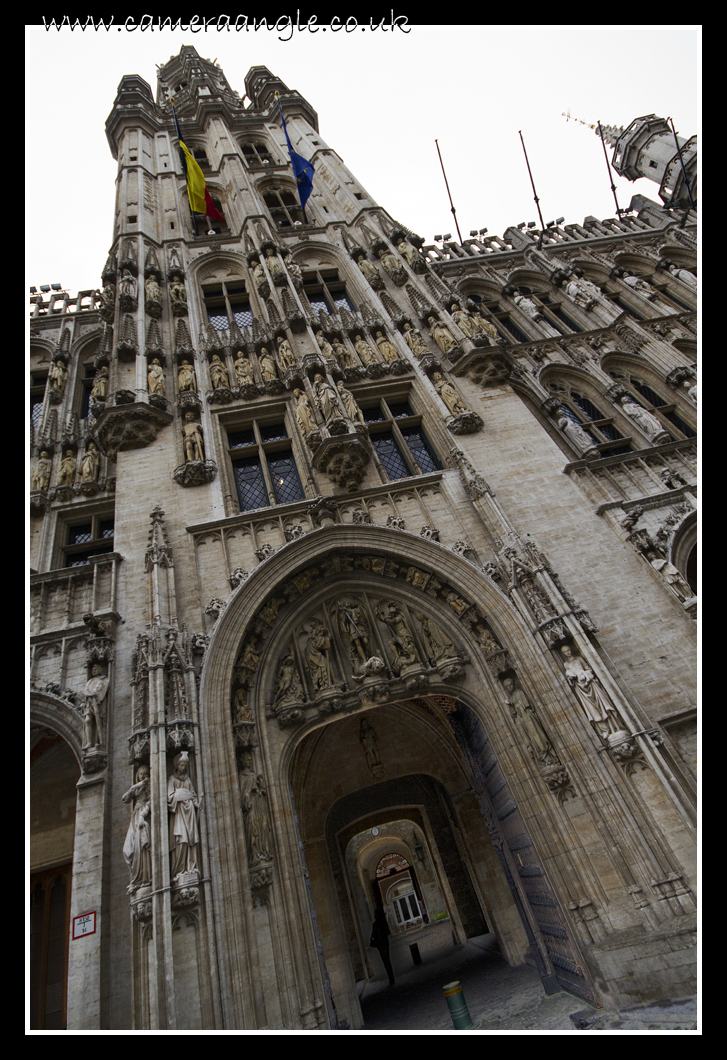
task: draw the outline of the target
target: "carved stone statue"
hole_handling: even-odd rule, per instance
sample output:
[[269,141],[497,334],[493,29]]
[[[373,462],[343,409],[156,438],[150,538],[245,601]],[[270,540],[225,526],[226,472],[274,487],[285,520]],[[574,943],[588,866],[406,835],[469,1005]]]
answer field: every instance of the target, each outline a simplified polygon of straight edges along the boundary
[[444,402],[451,414],[455,416],[468,410],[462,401],[454,386],[437,371],[432,377],[433,385]]
[[304,436],[318,429],[318,426],[312,409],[309,400],[303,391],[299,389],[295,389],[292,394],[296,400],[295,413],[299,427]]
[[528,750],[535,761],[542,765],[556,764],[559,760],[534,710],[528,701],[523,691],[516,687],[514,680],[510,677],[506,677],[503,684],[507,694],[507,701],[512,717],[523,730]]
[[140,887],[151,886],[152,882],[149,767],[141,764],[136,773],[136,781],[122,796],[123,802],[133,804],[131,817],[123,849],[123,853],[130,873],[130,881],[127,891],[132,895]]
[[383,776],[384,770],[379,756],[376,732],[368,722],[364,716],[361,720],[359,739],[365,754],[368,767],[373,777],[376,778]]
[[252,267],[253,279],[257,288],[259,288],[267,284],[267,278],[263,266],[259,261],[256,260],[251,263]]
[[400,358],[400,355],[393,343],[378,329],[375,339],[377,346],[383,358],[386,363],[392,363]]
[[569,645],[565,645],[560,649],[564,658],[565,675],[588,719],[592,722],[599,733],[606,741],[610,735],[623,732],[625,728],[614,705],[597,677],[580,656],[575,656]]
[[419,358],[429,353],[428,348],[421,334],[418,330],[413,328],[411,324],[407,322],[404,326],[403,336],[413,354]]
[[237,357],[234,363],[234,368],[238,384],[241,386],[250,384],[254,384],[254,368],[249,358],[244,355],[242,351],[238,351]]
[[378,256],[384,268],[390,276],[393,276],[394,272],[401,268],[401,264],[391,250],[387,249],[380,249],[378,252]]
[[431,334],[441,351],[446,355],[457,345],[452,335],[443,323],[432,316],[429,316],[428,321],[431,330]]
[[419,256],[415,248],[405,239],[401,239],[397,244],[399,252],[402,256],[412,268],[418,260]]
[[316,403],[326,423],[335,417],[340,416],[340,410],[336,398],[336,393],[332,387],[325,381],[322,375],[316,374],[314,380],[314,391]]
[[189,391],[196,391],[197,387],[196,374],[193,366],[185,359],[181,363],[178,374],[178,384],[180,392]]
[[145,282],[145,293],[147,301],[157,303],[161,303],[162,293],[161,288],[155,276],[151,275]]
[[316,341],[324,358],[329,359],[334,359],[333,350],[330,344],[322,332],[318,330],[315,334]]
[[415,616],[419,622],[422,629],[430,658],[433,662],[437,662],[444,658],[448,658],[457,654],[454,644],[450,641],[436,624],[424,613],[414,612]]
[[284,370],[296,366],[296,358],[289,341],[285,336],[278,336],[277,340],[278,348],[278,354],[279,362],[282,366]]
[[381,600],[377,606],[376,611],[376,617],[387,625],[392,635],[389,644],[395,657],[394,668],[398,673],[403,668],[419,662],[419,657],[415,642],[406,622],[404,615],[397,605],[392,602]]
[[248,859],[249,866],[273,860],[273,839],[267,803],[267,793],[263,776],[260,774],[247,794],[243,795],[242,808],[245,815],[245,825]]
[[360,334],[356,334],[354,343],[356,350],[363,364],[366,366],[377,362],[376,354],[370,346]]
[[72,486],[75,480],[77,468],[77,462],[73,452],[70,448],[66,452],[64,457],[61,462],[59,471],[58,482],[58,486]]
[[277,367],[273,356],[264,346],[260,351],[258,358],[262,377],[264,382],[269,382],[278,378]]
[[136,299],[137,291],[137,284],[135,279],[127,268],[123,270],[122,278],[119,284],[119,292],[121,296],[124,296],[128,299]]
[[463,333],[469,338],[473,338],[482,331],[475,318],[468,312],[462,309],[458,303],[453,303],[451,311],[452,318]]
[[657,299],[657,293],[648,282],[638,277],[631,273],[628,273],[622,277],[624,283],[642,295],[646,300],[653,301]]
[[68,371],[64,362],[60,359],[53,362],[49,370],[48,378],[50,389],[58,392],[62,394],[65,388],[68,376]]
[[229,387],[229,378],[226,366],[222,362],[218,354],[214,354],[210,363],[210,373],[212,384],[214,389]]
[[348,417],[353,421],[364,423],[364,417],[351,392],[346,389],[342,380],[339,380],[337,384],[338,392]]
[[565,434],[577,452],[581,454],[585,454],[589,453],[597,455],[598,451],[594,442],[578,424],[564,416],[558,420],[558,425]]
[[341,368],[349,368],[356,367],[356,361],[350,349],[344,344],[338,340],[332,341],[332,348],[335,359]]
[[519,309],[532,319],[537,320],[541,318],[542,314],[534,302],[519,291],[513,295],[513,300]]
[[96,374],[91,392],[91,399],[93,403],[105,403],[108,393],[109,370],[106,365],[101,365],[98,369]]
[[185,415],[185,423],[183,427],[185,457],[187,462],[205,461],[203,435],[201,425],[195,421],[194,413],[190,410]]
[[664,428],[658,419],[641,406],[625,395],[620,400],[624,414],[632,419],[642,431],[646,434],[649,439],[654,440],[660,435],[666,435]]
[[300,702],[303,698],[303,689],[294,658],[290,653],[281,659],[278,669],[274,706],[277,707],[292,702]]
[[359,602],[355,600],[340,600],[337,606],[337,610],[339,631],[348,647],[351,660],[355,669],[363,667],[373,655],[370,632],[367,619]]
[[83,750],[90,749],[102,746],[104,737],[103,708],[109,685],[109,678],[103,675],[102,667],[97,663],[92,666],[91,675],[86,684],[84,706],[84,737]]
[[114,283],[107,283],[101,291],[101,299],[104,306],[113,309],[115,302],[115,296],[116,288]]
[[187,305],[186,290],[180,275],[175,273],[172,278],[169,289],[172,304]]
[[276,275],[284,275],[283,267],[275,252],[272,247],[268,247],[266,251],[266,265],[271,276],[274,280]]
[[197,848],[199,841],[199,831],[197,813],[201,804],[189,776],[189,755],[185,750],[174,757],[175,772],[169,777],[167,794],[168,798],[170,860],[171,879],[176,882],[185,874],[198,873],[197,856]]
[[147,378],[148,384],[148,392],[151,394],[158,394],[164,397],[165,391],[165,374],[161,364],[158,358],[154,358],[148,370]]
[[100,466],[100,455],[97,446],[93,441],[89,441],[85,452],[81,462],[81,482],[96,482],[98,478]]
[[668,267],[668,271],[678,280],[694,291],[697,291],[697,277],[691,272],[673,264]]
[[369,283],[373,280],[380,279],[378,271],[375,265],[367,259],[363,254],[358,257],[358,264],[361,271]]
[[331,635],[327,627],[318,619],[313,619],[305,649],[305,661],[314,689],[320,691],[330,687],[334,681],[328,653],[331,646]]
[[661,576],[680,601],[684,603],[695,596],[688,584],[677,569],[656,549],[649,549],[646,554],[647,558],[651,565]]
[[31,488],[34,490],[46,490],[49,484],[52,464],[52,462],[47,451],[42,451],[31,476]]

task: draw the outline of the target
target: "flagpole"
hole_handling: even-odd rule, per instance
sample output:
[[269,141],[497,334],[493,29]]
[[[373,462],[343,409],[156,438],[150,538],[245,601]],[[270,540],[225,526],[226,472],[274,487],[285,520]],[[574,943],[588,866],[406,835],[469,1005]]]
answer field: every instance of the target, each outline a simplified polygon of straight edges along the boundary
[[531,184],[534,194],[534,199],[540,220],[541,228],[541,233],[545,231],[545,226],[539,204],[539,199],[537,195],[528,158],[521,131],[519,131],[519,134],[525,157]]
[[[294,154],[288,133],[282,109],[282,105],[280,101],[280,94],[276,90],[275,98],[278,102],[281,121],[286,139],[291,165],[296,182],[304,223],[308,224],[307,216],[301,192],[301,174],[296,175],[296,169],[293,155]],[[296,154],[296,158],[303,162],[307,167],[308,163]],[[312,174],[314,171],[312,164],[310,164]]]
[[[182,142],[182,139],[173,99],[172,96],[172,107],[173,115],[178,142]],[[188,175],[186,158],[180,145],[179,148],[179,153],[185,179],[188,180]],[[198,233],[196,221],[196,216],[192,208],[188,193],[188,198],[193,229],[194,236],[197,237]]]
[[613,181],[613,177],[607,154],[602,128],[599,119],[597,125],[598,130],[601,140],[607,167],[611,184],[611,188],[614,198],[617,216],[620,221],[621,213],[616,194],[616,189]]
[[460,245],[462,245],[462,237],[459,228],[456,216],[456,211],[454,207],[450,191],[439,148],[437,139],[434,140],[437,147],[438,154],[447,190],[452,212],[455,222],[459,239]]

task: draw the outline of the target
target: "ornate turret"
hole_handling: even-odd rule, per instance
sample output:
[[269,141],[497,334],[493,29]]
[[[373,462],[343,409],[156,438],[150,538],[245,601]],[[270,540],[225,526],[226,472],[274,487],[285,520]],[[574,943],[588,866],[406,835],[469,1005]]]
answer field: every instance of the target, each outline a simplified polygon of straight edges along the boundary
[[645,177],[660,184],[659,195],[665,204],[674,207],[689,208],[690,204],[684,172],[694,206],[697,201],[697,136],[686,139],[677,134],[676,138],[681,152],[681,161],[672,130],[667,120],[651,114],[636,119],[624,130],[622,126],[601,126],[606,141],[614,147],[612,163],[616,172],[632,181]]

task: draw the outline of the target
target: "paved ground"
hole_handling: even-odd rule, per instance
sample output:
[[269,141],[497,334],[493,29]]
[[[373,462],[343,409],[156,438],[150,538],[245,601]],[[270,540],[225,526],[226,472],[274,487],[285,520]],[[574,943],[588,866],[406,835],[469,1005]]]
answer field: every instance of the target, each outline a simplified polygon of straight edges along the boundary
[[[372,963],[381,970],[375,978],[359,985],[366,1031],[383,1033],[400,1031],[453,1032],[454,1028],[442,987],[455,980],[459,980],[475,1030],[505,1033],[523,1031],[574,1033],[584,1030],[694,1030],[697,1022],[696,999],[691,998],[614,1012],[594,1008],[566,992],[545,996],[538,973],[530,966],[510,967],[497,952],[494,935],[486,935],[470,940],[463,946],[452,946],[450,923],[445,922],[395,940],[390,949],[397,983],[391,988],[377,954],[373,950]],[[421,966],[414,965],[409,948],[410,943],[418,944],[422,960]]]

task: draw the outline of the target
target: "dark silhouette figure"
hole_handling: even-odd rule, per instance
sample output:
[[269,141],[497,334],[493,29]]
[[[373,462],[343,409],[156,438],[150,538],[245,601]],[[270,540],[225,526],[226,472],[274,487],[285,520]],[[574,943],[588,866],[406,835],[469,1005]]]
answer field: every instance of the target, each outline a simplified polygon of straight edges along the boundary
[[389,981],[389,985],[394,985],[395,981],[394,975],[389,953],[389,939],[390,931],[384,910],[377,907],[371,933],[370,946],[378,949],[381,959],[388,976]]

